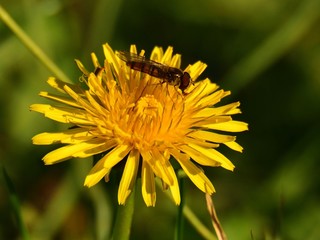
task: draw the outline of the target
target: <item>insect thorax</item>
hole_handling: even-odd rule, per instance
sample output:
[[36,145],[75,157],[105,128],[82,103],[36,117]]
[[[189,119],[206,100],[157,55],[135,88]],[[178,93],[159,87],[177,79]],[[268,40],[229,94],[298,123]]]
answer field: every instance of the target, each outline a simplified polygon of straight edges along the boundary
[[179,69],[175,68],[171,68],[167,71],[166,75],[166,79],[168,82],[170,84],[175,86],[180,85],[182,74],[183,76],[183,72]]

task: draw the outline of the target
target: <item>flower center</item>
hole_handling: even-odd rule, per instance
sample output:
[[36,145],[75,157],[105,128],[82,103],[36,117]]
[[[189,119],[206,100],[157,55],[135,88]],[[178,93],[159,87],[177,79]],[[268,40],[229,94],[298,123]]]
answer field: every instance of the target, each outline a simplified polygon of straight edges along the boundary
[[163,108],[161,103],[156,99],[155,99],[153,95],[146,95],[142,97],[141,97],[137,103],[135,110],[137,115],[137,119],[139,122],[139,120],[149,124],[156,119],[161,116],[163,112]]
[[127,125],[127,130],[132,133],[130,138],[132,143],[134,143],[135,147],[139,149],[144,148],[148,146],[152,146],[155,142],[157,138],[157,134],[161,126],[162,117],[164,109],[162,103],[157,100],[154,95],[146,94],[137,101],[135,105],[131,110],[131,116],[128,120]]

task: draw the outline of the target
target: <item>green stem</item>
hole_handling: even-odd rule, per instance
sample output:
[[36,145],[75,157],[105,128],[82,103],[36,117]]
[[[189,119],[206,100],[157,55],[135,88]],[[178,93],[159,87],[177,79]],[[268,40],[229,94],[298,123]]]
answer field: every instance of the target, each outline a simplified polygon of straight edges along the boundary
[[39,47],[19,26],[11,17],[0,4],[0,20],[2,20],[8,27],[25,46],[37,59],[53,73],[56,77],[65,82],[72,83],[72,82],[61,70]]
[[131,227],[134,210],[135,186],[132,192],[127,201],[126,200],[126,205],[123,206],[119,205],[117,212],[116,218],[113,230],[113,240],[129,240],[130,238]]
[[182,177],[183,178],[178,178],[180,191],[181,201],[179,207],[178,205],[177,219],[175,235],[175,240],[182,240],[183,238],[183,221],[184,219],[183,214],[183,210],[185,203],[184,185],[184,178]]
[[[190,208],[187,204],[184,204],[183,211],[183,213],[186,218],[199,234],[205,239],[215,240],[217,239],[216,237],[201,221]],[[169,192],[167,191],[165,191],[165,195],[172,200],[172,198]],[[156,181],[157,186],[162,189],[160,181]],[[184,175],[184,173],[180,172],[178,172],[178,176],[180,177]]]

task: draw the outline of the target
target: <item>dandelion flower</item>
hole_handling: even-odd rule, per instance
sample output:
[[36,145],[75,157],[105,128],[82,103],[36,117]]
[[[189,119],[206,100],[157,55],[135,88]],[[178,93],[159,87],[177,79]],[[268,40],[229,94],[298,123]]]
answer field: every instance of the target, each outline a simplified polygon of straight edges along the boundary
[[[239,132],[247,130],[247,123],[233,120],[231,116],[240,113],[239,102],[220,106],[215,105],[231,92],[222,90],[208,79],[198,80],[207,65],[199,61],[183,70],[189,74],[193,82],[183,92],[176,86],[141,71],[134,70],[118,57],[107,43],[103,47],[105,58],[104,64],[101,66],[95,54],[91,55],[95,70],[91,72],[86,69],[80,61],[76,60],[78,66],[83,73],[82,80],[87,84],[85,88],[63,82],[52,77],[48,79],[48,84],[61,93],[57,95],[42,91],[39,95],[59,103],[54,105],[42,104],[34,104],[30,106],[30,110],[42,113],[47,118],[73,126],[64,131],[51,133],[45,132],[32,137],[33,143],[38,145],[63,144],[63,146],[52,151],[43,157],[43,161],[48,165],[53,164],[73,158],[84,158],[105,153],[94,165],[86,177],[84,185],[90,187],[96,184],[103,178],[108,181],[111,170],[121,161],[125,163],[118,191],[118,203],[124,205],[134,186],[139,168],[141,173],[142,196],[147,206],[154,206],[156,201],[155,177],[161,179],[163,186],[170,189],[174,202],[180,205],[180,195],[178,181],[172,164],[175,160],[194,184],[203,192],[211,194],[216,191],[201,166],[222,167],[228,170],[233,170],[234,166],[230,160],[216,150],[221,143],[232,149],[241,152],[243,147],[236,143],[236,137],[223,132]],[[177,54],[173,55],[173,48],[169,46],[165,52],[159,47],[155,47],[151,54],[150,60],[175,68],[180,68],[181,56]],[[136,48],[133,44],[130,49],[131,53],[138,54]],[[139,55],[145,55],[142,50]]]

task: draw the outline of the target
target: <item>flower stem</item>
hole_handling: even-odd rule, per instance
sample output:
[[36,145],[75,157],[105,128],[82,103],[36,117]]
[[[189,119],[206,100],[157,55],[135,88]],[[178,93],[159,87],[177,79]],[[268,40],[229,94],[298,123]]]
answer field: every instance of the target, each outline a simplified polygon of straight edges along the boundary
[[0,6],[0,20],[2,20],[8,27],[25,46],[41,63],[45,66],[59,79],[65,82],[72,83],[72,82],[62,71],[38,46],[20,27],[11,17],[1,5]]
[[[204,239],[217,240],[216,236],[206,227],[191,209],[188,205],[188,204],[185,203],[183,207],[183,213],[185,217],[189,222],[195,229]],[[172,200],[172,199],[167,190],[164,194],[168,197]],[[157,186],[161,189],[161,185],[160,181],[156,181]],[[183,176],[179,174],[185,174],[181,172],[178,172],[179,177]]]
[[113,229],[113,235],[112,239],[117,240],[129,240],[130,238],[131,226],[134,210],[134,209],[135,187],[134,186],[131,194],[126,202],[126,205],[123,206],[119,205],[117,212],[115,223]]
[[178,179],[179,183],[179,188],[180,190],[181,202],[179,206],[178,205],[177,220],[175,232],[175,240],[182,240],[183,238],[183,221],[184,219],[183,214],[183,210],[185,203],[184,185],[184,178],[180,178]]

